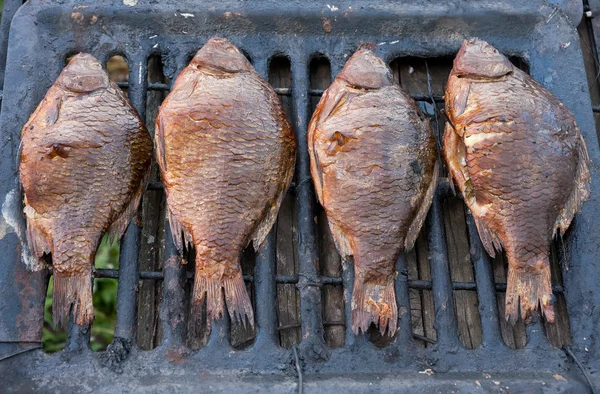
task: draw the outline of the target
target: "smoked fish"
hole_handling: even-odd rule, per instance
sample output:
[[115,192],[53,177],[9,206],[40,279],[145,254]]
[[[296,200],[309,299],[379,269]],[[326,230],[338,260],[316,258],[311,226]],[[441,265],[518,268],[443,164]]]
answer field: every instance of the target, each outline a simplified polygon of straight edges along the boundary
[[198,52],[177,78],[172,91],[160,107],[156,122],[156,153],[166,191],[169,221],[175,244],[179,248],[195,246],[196,255],[193,306],[198,307],[206,300],[207,324],[223,316],[224,311],[223,288],[228,312],[232,320],[254,325],[252,305],[244,284],[240,262],[242,250],[252,242],[257,251],[275,222],[280,205],[292,179],[295,160],[295,140],[291,126],[273,89],[255,70],[239,49],[225,39],[216,37],[209,40]]
[[55,324],[64,324],[72,308],[75,322],[80,325],[90,324],[93,319],[92,288],[92,270],[95,254],[104,233],[108,231],[111,239],[121,238],[137,209],[148,180],[152,155],[152,140],[137,112],[117,85],[109,81],[108,75],[96,58],[89,54],[78,54],[70,60],[22,130],[19,171],[24,197],[28,244],[32,255],[43,263],[45,254],[51,255],[54,276],[53,317]]
[[344,258],[354,256],[355,279],[351,301],[352,327],[355,334],[366,332],[371,323],[379,324],[380,333],[392,336],[396,333],[398,316],[394,287],[396,261],[402,249],[412,249],[432,201],[438,175],[438,158],[436,142],[431,127],[413,99],[393,82],[391,72],[382,59],[376,56],[374,45],[366,43],[348,60],[343,69],[323,95],[310,122],[308,134],[312,176],[319,202],[324,207],[337,249]]
[[482,243],[490,256],[504,248],[508,261],[508,278],[506,298],[506,319],[513,323],[520,317],[526,321],[541,304],[541,312],[551,324],[554,320],[554,315],[549,254],[552,240],[558,231],[563,235],[569,226],[575,214],[589,195],[590,176],[587,149],[574,118],[567,107],[528,75],[516,67],[503,55],[485,41],[474,38],[464,42],[455,59],[445,93],[447,118],[444,140],[444,156],[449,170],[475,220]]

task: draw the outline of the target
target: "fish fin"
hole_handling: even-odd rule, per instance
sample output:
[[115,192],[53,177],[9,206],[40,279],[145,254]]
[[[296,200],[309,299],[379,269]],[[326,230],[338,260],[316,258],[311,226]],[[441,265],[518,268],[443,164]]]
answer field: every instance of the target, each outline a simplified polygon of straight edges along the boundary
[[142,197],[146,189],[151,173],[151,168],[150,166],[144,175],[136,192],[125,209],[111,225],[108,232],[109,234],[109,243],[112,243],[116,240],[120,240],[124,234],[131,220],[136,214]]
[[494,258],[496,254],[496,251],[502,251],[502,243],[498,235],[494,232],[486,225],[482,219],[477,217],[473,215],[474,221],[478,230],[479,237],[486,251],[490,257]]
[[579,161],[574,184],[573,190],[568,200],[562,209],[555,223],[553,230],[553,237],[560,227],[560,235],[563,236],[569,227],[574,216],[580,209],[584,201],[588,200],[590,193],[589,185],[590,181],[590,162],[585,142],[580,133],[579,135],[579,144],[578,151]]
[[514,325],[519,316],[519,308],[521,318],[524,320],[528,319],[537,309],[540,304],[542,314],[548,323],[554,323],[555,318],[553,305],[552,303],[553,297],[551,285],[551,278],[550,263],[547,256],[540,257],[543,261],[542,268],[535,269],[530,266],[520,267],[516,267],[509,261],[506,296],[505,317],[508,322]]
[[434,196],[438,180],[440,163],[436,160],[433,171],[432,177],[420,207],[409,228],[404,243],[405,250],[409,250],[413,248],[420,231],[425,220]]
[[51,126],[55,124],[59,117],[60,113],[60,109],[63,101],[61,96],[57,96],[52,102],[48,104],[48,108],[46,114],[45,122],[47,126]]
[[[232,322],[246,324],[247,321],[254,328],[254,318],[252,305],[246,289],[241,271],[239,271],[231,277],[217,279],[205,277],[202,273],[197,270],[194,283],[193,298],[193,306],[192,313],[196,313],[206,298],[206,308],[207,324],[209,328],[212,321],[222,318],[225,311],[225,304]],[[222,289],[224,290],[224,300]]]
[[349,241],[344,233],[331,219],[327,218],[329,223],[329,227],[333,237],[334,243],[342,258],[346,258],[354,253],[351,250]]
[[169,225],[174,243],[176,247],[180,254],[183,252],[183,247],[185,246],[189,248],[193,245],[193,238],[191,234],[185,229],[177,219],[170,209],[167,209],[168,215]]
[[452,109],[452,114],[455,118],[460,116],[464,113],[467,106],[469,94],[470,93],[471,83],[467,82],[457,85],[457,93],[454,98]]
[[318,152],[315,146],[316,142],[316,135],[320,125],[337,112],[346,104],[352,95],[341,85],[335,81],[324,93],[310,121],[308,129],[308,147],[310,159],[310,169],[317,198],[320,204],[324,206],[322,193],[323,179],[321,164],[318,156]]
[[352,318],[352,329],[355,335],[358,335],[359,330],[366,333],[371,323],[378,324],[380,333],[385,336],[387,329],[387,335],[391,336],[395,335],[397,328],[398,314],[398,310],[396,302],[394,286],[394,281],[390,281],[387,285],[382,285],[371,283],[365,283],[356,276],[351,300]]
[[52,306],[53,314],[54,325],[64,327],[72,309],[72,314],[77,324],[82,326],[91,324],[94,316],[92,297],[92,273],[90,264],[89,268],[84,269],[83,272],[70,273],[68,274],[55,270],[53,277],[54,279],[53,302]]
[[267,236],[275,223],[281,205],[291,182],[293,175],[294,168],[292,165],[285,176],[284,186],[280,191],[275,202],[271,207],[263,219],[259,224],[254,232],[252,239],[254,249],[257,251],[261,248]]
[[[188,99],[193,93],[198,83],[198,79],[192,75],[184,74],[182,79],[180,83],[175,84],[171,93],[168,98],[175,101],[182,101]],[[181,78],[177,77],[178,83]]]
[[[478,206],[467,169],[461,162],[461,155],[465,153],[461,148],[462,141],[450,123],[446,123],[444,138],[444,145],[443,154],[451,175],[462,194],[465,202],[472,211],[476,210]],[[496,251],[502,250],[502,244],[497,234],[487,227],[483,220],[475,215],[473,216],[476,226],[478,230],[479,236],[486,251],[491,257],[495,257]]]
[[160,112],[159,113],[156,119],[155,128],[155,133],[156,159],[163,173],[167,172],[166,156],[165,152],[164,139],[164,132],[165,134],[164,126],[164,122]]
[[309,141],[309,151],[311,158],[310,162],[311,166],[311,173],[316,194],[318,202],[323,206],[324,205],[322,193],[323,183],[323,179],[322,168],[320,162],[318,153],[314,146],[314,141]]
[[461,164],[459,155],[464,152],[459,148],[462,141],[452,125],[447,121],[443,138],[443,150],[442,152],[452,179],[453,179],[461,192],[464,196],[469,194],[469,190],[467,190],[467,181],[470,177],[466,167]]
[[27,238],[27,242],[32,256],[36,258],[40,262],[42,262],[44,254],[50,254],[52,250],[51,245],[52,239],[48,239],[44,234],[43,230],[36,225],[35,218],[29,217],[30,213],[26,211],[32,210],[35,215],[35,210],[31,207],[27,205],[25,209],[27,217],[26,224]]

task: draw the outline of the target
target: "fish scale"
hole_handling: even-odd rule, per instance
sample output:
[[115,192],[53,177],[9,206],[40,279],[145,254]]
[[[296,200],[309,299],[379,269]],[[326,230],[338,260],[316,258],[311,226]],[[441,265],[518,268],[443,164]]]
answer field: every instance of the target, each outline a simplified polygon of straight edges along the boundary
[[393,85],[390,71],[382,60],[375,55],[371,47],[361,47],[350,59],[320,101],[309,126],[309,150],[311,161],[311,172],[319,200],[326,212],[337,249],[345,259],[353,255],[356,275],[351,302],[352,316],[352,329],[356,335],[360,331],[366,332],[371,323],[378,324],[380,332],[392,336],[396,332],[398,313],[394,292],[395,264],[402,247],[411,249],[431,203],[437,177],[436,144],[433,132],[414,101],[397,86]]
[[[177,246],[181,249],[185,242],[196,248],[196,272],[193,300],[196,309],[206,298],[208,324],[223,314],[225,304],[232,319],[254,324],[252,307],[243,282],[240,263],[242,251],[252,240],[257,251],[275,221],[280,204],[292,178],[295,156],[295,142],[292,131],[274,91],[256,72],[242,54],[225,39],[213,38],[198,52],[190,64],[177,78],[173,90],[162,104],[157,117],[156,133],[157,157],[166,190],[170,224]],[[225,292],[225,303],[221,291],[222,287]]]
[[509,265],[506,302],[506,318],[514,323],[518,316],[527,320],[540,304],[547,322],[554,322],[549,256],[551,240],[558,228],[563,234],[581,205],[589,196],[589,161],[585,145],[572,115],[563,104],[529,76],[517,68],[493,47],[481,40],[472,39],[464,42],[455,60],[446,90],[447,103],[446,110],[449,116],[444,137],[444,155],[450,171],[474,217],[485,249],[492,256],[503,247],[506,251]]
[[75,322],[81,326],[91,323],[93,315],[91,279],[94,256],[104,233],[109,231],[113,238],[122,236],[128,223],[135,213],[149,176],[152,151],[151,139],[141,119],[118,87],[109,80],[100,63],[90,54],[78,54],[70,61],[23,128],[19,173],[24,192],[28,243],[33,256],[42,262],[45,254],[51,254],[54,273],[53,316],[55,323],[64,324],[73,306]]

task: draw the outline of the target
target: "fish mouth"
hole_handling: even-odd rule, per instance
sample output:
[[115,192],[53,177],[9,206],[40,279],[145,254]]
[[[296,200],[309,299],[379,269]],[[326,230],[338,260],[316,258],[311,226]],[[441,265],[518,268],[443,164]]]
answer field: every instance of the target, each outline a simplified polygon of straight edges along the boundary
[[248,71],[242,68],[237,68],[225,67],[213,64],[208,63],[203,61],[196,61],[196,69],[197,69],[207,74],[214,75],[218,75],[235,74],[244,72]]
[[457,73],[456,77],[460,79],[467,79],[478,82],[491,82],[502,81],[506,80],[509,76],[513,75],[514,71],[507,71],[506,73],[501,75],[495,76],[489,76],[478,74],[471,73],[467,72]]

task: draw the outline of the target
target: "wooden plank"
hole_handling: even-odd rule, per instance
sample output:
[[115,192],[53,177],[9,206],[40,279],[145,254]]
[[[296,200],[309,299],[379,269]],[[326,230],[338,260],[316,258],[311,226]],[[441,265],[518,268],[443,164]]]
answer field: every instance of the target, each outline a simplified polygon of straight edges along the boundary
[[429,59],[409,57],[398,60],[399,74],[399,80],[403,89],[412,95],[429,95],[429,83],[427,74],[427,70],[429,71],[431,88],[433,94],[439,96],[443,96],[445,91],[446,84],[452,67],[452,58],[443,58]]
[[[449,198],[444,201],[446,235],[448,247],[448,257],[452,282],[475,282],[470,252],[463,201],[456,198]],[[477,292],[468,290],[455,290],[454,294],[456,318],[461,342],[466,348],[476,348],[482,343],[481,319],[479,313]]]
[[[289,192],[282,204],[276,224],[277,274],[284,275],[298,275],[298,263],[296,247],[296,226],[295,197]],[[300,300],[298,290],[294,284],[277,284],[277,306],[278,322],[281,346],[288,348],[300,342]],[[282,57],[276,57],[271,60],[269,67],[269,81],[274,88],[291,88],[291,69],[289,59]],[[291,112],[291,96],[279,95],[280,101],[289,119]]]
[[[437,333],[435,329],[435,311],[433,298],[433,294],[431,290],[421,290],[421,296],[422,312],[424,332],[424,336],[435,341],[437,340]],[[419,280],[431,280],[431,275],[428,256],[427,232],[425,226],[423,227],[417,239],[415,247],[417,256]],[[425,346],[432,346],[428,342]]]
[[[555,294],[555,302],[554,306],[555,312],[555,320],[554,324],[550,324],[544,321],[544,324],[547,338],[552,345],[560,348],[571,343],[571,337],[566,306],[566,301],[563,294]],[[559,248],[555,241],[552,246],[551,253],[551,277],[553,285],[562,285],[562,274],[560,265],[560,261],[564,261],[561,255],[563,248]]]
[[[411,320],[412,332],[420,336],[425,336],[422,306],[422,295],[420,290],[416,289],[409,289],[409,294],[411,314]],[[414,248],[405,255],[408,279],[411,280],[418,280],[419,278],[416,248]],[[425,347],[426,342],[422,341],[416,341],[417,346]]]
[[[339,285],[323,285],[323,316],[325,340],[331,348],[335,348],[343,346],[345,342],[345,319],[343,286]],[[330,231],[325,211],[319,207],[317,216],[318,222],[320,274],[324,276],[329,276],[340,277],[342,272],[342,263],[341,258],[336,249],[332,235]]]
[[[298,272],[298,259],[296,245],[296,221],[294,197],[291,193],[288,193],[281,206],[277,222],[277,234],[276,238],[277,252],[277,273],[281,275],[296,275]],[[281,346],[287,348],[299,343],[301,338],[300,321],[300,301],[298,289],[292,284],[277,284],[277,309],[280,339]]]

